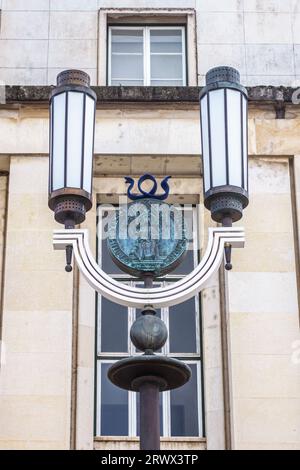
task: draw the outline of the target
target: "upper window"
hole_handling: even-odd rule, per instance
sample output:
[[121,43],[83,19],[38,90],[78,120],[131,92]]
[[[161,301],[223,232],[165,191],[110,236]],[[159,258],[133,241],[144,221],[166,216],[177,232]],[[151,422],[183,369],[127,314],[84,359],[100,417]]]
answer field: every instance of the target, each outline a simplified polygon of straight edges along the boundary
[[108,66],[108,85],[123,86],[182,86],[186,85],[186,62],[185,39],[185,27],[173,26],[168,27],[156,26],[133,27],[110,26],[109,31]]

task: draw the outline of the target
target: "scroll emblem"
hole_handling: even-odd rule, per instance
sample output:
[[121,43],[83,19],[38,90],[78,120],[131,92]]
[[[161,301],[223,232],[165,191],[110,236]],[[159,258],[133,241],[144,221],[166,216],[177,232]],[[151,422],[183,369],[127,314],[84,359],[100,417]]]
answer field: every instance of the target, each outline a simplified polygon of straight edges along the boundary
[[[140,200],[146,198],[156,199],[159,200],[163,200],[167,199],[170,190],[169,186],[168,181],[172,176],[167,176],[163,179],[161,183],[161,187],[165,192],[161,194],[156,194],[157,189],[158,185],[156,179],[153,175],[149,174],[143,174],[139,179],[137,185],[139,190],[141,194],[133,194],[132,191],[134,184],[134,179],[130,177],[125,177],[126,182],[129,186],[127,191],[127,195],[129,199],[134,200]],[[152,187],[150,191],[146,191],[142,188],[142,184],[147,180],[152,181]]]

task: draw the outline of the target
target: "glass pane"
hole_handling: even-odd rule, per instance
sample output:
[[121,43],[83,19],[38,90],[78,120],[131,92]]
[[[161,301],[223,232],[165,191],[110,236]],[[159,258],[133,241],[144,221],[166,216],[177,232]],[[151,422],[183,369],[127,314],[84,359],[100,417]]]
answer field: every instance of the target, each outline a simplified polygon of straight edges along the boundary
[[226,148],[225,127],[224,114],[225,110],[224,99],[224,90],[214,90],[209,92],[208,96],[209,98],[210,124],[211,139],[210,140],[211,144],[212,180],[213,186],[217,186],[226,185]]
[[183,86],[183,80],[151,80],[151,85],[154,86]]
[[150,37],[151,53],[163,53],[161,52],[170,53],[182,53],[182,30],[165,30],[150,30]]
[[227,95],[227,125],[228,147],[229,180],[229,185],[242,186],[242,132],[241,125],[242,119],[241,115],[242,109],[241,94],[239,91],[227,89],[226,91]]
[[81,187],[81,176],[82,160],[83,116],[84,94],[79,92],[68,92],[67,95],[68,102],[67,117],[67,186],[75,188]]
[[144,84],[143,80],[111,80],[111,86],[143,86]]
[[101,328],[100,332],[101,336],[101,352],[128,352],[128,312],[127,308],[112,302],[102,297],[101,300]]
[[204,186],[205,192],[209,190],[211,185],[210,184],[210,177],[211,173],[210,162],[210,152],[209,131],[208,110],[208,100],[207,95],[200,100],[201,105],[201,128],[202,150],[203,165],[204,177]]
[[192,376],[189,382],[180,388],[170,392],[171,406],[171,436],[188,436],[190,437],[199,435],[198,416],[198,402],[197,389],[200,385],[198,385],[199,379],[197,381],[197,366],[194,364],[190,365],[192,371]]
[[193,249],[189,249],[186,254],[179,266],[174,270],[169,274],[187,274],[191,272],[194,268],[194,253]]
[[[140,434],[140,394],[138,393],[136,393],[136,403],[137,409],[136,407],[137,426],[137,436],[141,435]],[[160,393],[159,400],[160,404],[159,408],[160,418],[160,434],[162,437],[163,433],[163,410],[162,406],[163,398],[162,400],[163,393]]]
[[248,151],[248,147],[247,126],[247,100],[243,95],[243,145],[243,149],[244,159],[243,163],[244,168],[243,168],[245,180],[244,181],[244,186],[247,191],[248,188],[248,168],[247,164],[248,158],[247,159]]
[[53,124],[53,141],[52,145],[53,153],[53,164],[52,187],[53,190],[59,189],[64,187],[65,165],[65,117],[66,93],[61,93],[53,98],[52,102]]
[[133,55],[125,54],[123,55],[112,55],[111,60],[111,80],[124,79],[143,79],[143,55]]
[[111,364],[103,363],[105,364],[101,364],[101,435],[110,436],[128,436],[128,392],[117,387],[110,382],[107,376],[107,372]]
[[195,266],[194,253],[194,249],[197,248],[197,239],[194,240],[193,225],[193,209],[187,209],[182,212],[184,218],[185,234],[189,242],[189,247],[185,256],[179,266],[175,270],[170,273],[173,274],[188,274],[193,270]]
[[103,270],[107,273],[112,274],[124,274],[124,272],[118,268],[118,267],[113,261],[108,251],[107,246],[107,242],[106,240],[102,240],[102,259],[101,266]]
[[109,253],[107,246],[107,235],[108,223],[109,217],[115,212],[112,210],[106,210],[99,205],[98,208],[98,213],[100,222],[98,226],[98,238],[99,248],[101,242],[101,253],[99,249],[98,259],[98,263],[105,272],[111,274],[125,274],[117,266],[113,261]]
[[111,49],[113,53],[143,53],[143,31],[141,30],[111,29],[111,39],[112,43],[111,45]]
[[151,80],[156,78],[161,79],[165,78],[168,79],[182,79],[182,59],[181,55],[176,56],[160,55],[151,55]]
[[93,158],[94,136],[94,128],[95,106],[95,101],[90,97],[86,95],[86,104],[85,127],[84,150],[84,166],[83,185],[83,189],[89,193],[93,192],[92,191],[91,185],[92,183],[92,170]]
[[169,312],[169,331],[170,353],[197,353],[196,342],[196,321],[195,298],[193,298],[180,304],[170,307]]

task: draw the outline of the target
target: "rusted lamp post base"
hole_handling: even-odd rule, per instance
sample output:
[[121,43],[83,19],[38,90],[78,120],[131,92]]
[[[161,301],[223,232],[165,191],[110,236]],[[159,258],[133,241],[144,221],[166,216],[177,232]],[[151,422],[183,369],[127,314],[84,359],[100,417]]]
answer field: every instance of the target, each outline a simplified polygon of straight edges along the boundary
[[111,382],[122,389],[138,392],[140,393],[140,450],[160,450],[160,425],[159,402],[159,393],[165,391],[177,388],[185,384],[191,378],[191,369],[184,363],[176,359],[163,356],[159,356],[152,353],[124,359],[117,362],[111,366],[108,372],[108,376]]

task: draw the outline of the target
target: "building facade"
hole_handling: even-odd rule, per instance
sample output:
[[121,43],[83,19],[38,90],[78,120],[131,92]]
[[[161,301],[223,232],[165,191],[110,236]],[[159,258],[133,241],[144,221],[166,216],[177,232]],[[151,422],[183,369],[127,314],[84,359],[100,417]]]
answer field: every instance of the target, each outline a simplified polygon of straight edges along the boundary
[[115,389],[106,379],[107,364],[134,353],[127,332],[139,311],[119,307],[97,296],[75,268],[72,275],[64,272],[64,254],[52,249],[52,231],[59,227],[47,205],[49,134],[48,96],[60,70],[72,68],[84,70],[90,75],[97,97],[93,191],[94,205],[82,227],[89,228],[93,253],[106,272],[134,286],[138,281],[125,277],[109,260],[104,243],[99,243],[102,217],[126,194],[125,175],[137,177],[148,171],[160,178],[171,174],[171,202],[188,205],[194,236],[185,265],[161,282],[173,282],[188,273],[198,262],[206,247],[208,227],[214,226],[209,213],[203,206],[200,124],[198,96],[208,70],[215,65],[229,65],[238,69],[249,94],[248,150],[250,203],[241,222],[246,231],[246,248],[233,251],[233,270],[227,274],[222,268],[199,297],[180,305],[158,312],[168,326],[170,335],[164,353],[182,359],[192,366],[193,378],[189,385],[176,393],[163,393],[161,403],[162,449],[300,449],[300,346],[299,323],[300,273],[299,257],[300,191],[300,12],[300,0],[24,0],[0,0],[0,260],[1,300],[0,323],[1,355],[0,388],[0,449],[138,449],[138,397]]

